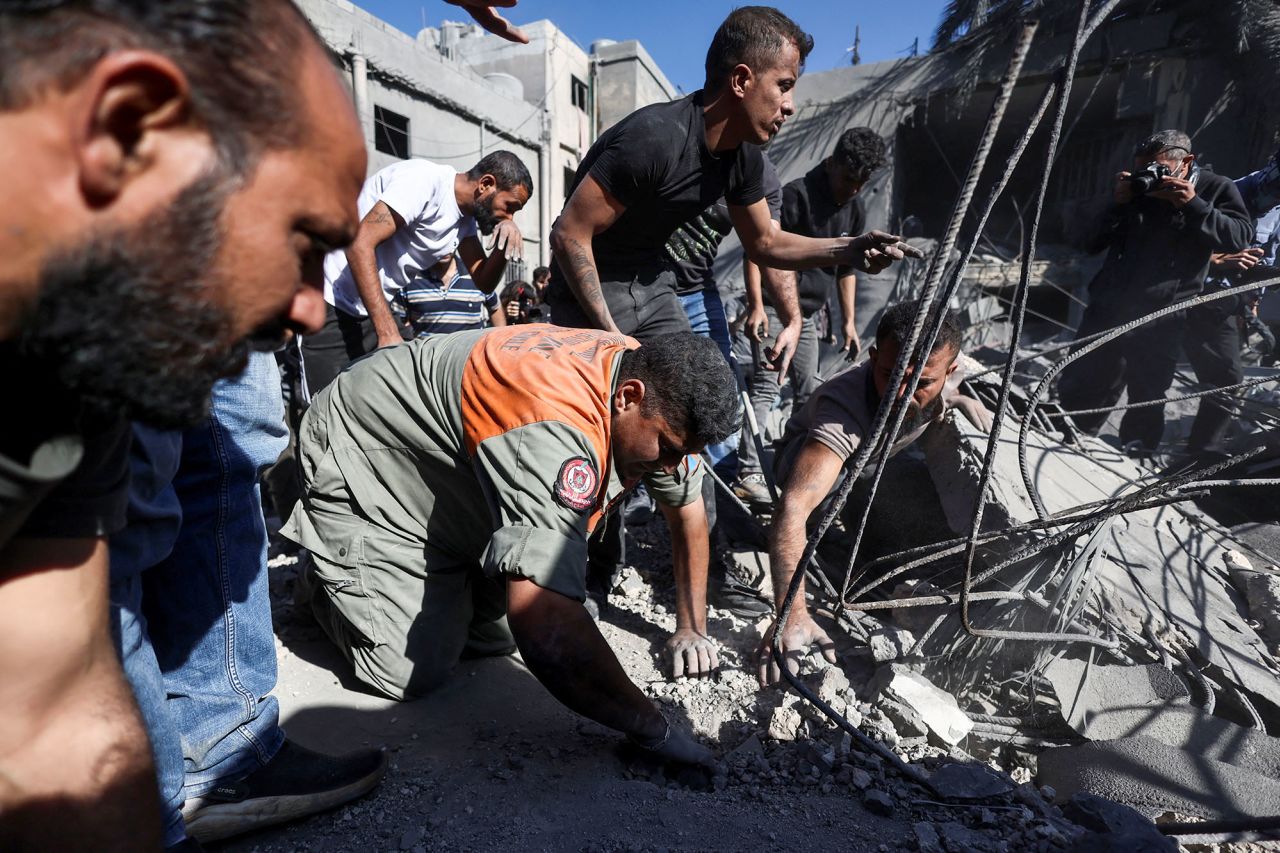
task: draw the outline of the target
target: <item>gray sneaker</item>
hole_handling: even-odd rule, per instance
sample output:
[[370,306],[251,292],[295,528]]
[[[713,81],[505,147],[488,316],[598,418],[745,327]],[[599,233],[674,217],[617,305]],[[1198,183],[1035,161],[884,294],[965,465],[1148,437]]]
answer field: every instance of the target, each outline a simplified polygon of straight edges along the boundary
[[766,479],[762,473],[751,473],[741,476],[733,486],[733,493],[748,504],[771,506],[772,500]]

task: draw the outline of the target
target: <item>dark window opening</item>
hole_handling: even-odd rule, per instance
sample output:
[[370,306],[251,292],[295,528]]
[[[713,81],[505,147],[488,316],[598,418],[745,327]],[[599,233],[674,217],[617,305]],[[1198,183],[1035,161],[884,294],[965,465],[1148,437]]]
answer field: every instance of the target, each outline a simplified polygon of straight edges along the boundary
[[401,159],[408,159],[410,155],[409,136],[409,118],[398,114],[379,106],[374,106],[375,146],[376,150]]
[[569,166],[565,166],[563,171],[564,189],[564,195],[566,202],[572,194],[574,181],[576,176],[576,170]]
[[584,113],[588,111],[588,85],[576,77],[571,77],[571,97],[573,105],[581,109]]

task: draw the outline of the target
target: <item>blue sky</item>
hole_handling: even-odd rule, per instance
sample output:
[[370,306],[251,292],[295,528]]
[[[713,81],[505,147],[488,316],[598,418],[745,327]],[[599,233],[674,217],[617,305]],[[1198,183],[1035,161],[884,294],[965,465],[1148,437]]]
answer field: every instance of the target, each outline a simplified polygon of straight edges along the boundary
[[[675,84],[690,92],[701,85],[705,50],[718,24],[731,9],[744,3],[707,0],[523,0],[505,16],[518,24],[544,18],[550,19],[585,48],[598,38],[639,39]],[[860,0],[775,0],[776,4],[815,37],[815,48],[806,70],[819,71],[841,66],[849,62],[846,50],[853,42],[855,24],[861,27],[861,55],[864,63],[899,57],[907,51],[918,36],[922,51],[926,51],[946,0],[890,0],[886,3]],[[423,19],[432,27],[447,19],[461,20],[466,17],[462,9],[434,0],[355,0],[356,4],[412,35],[421,28]]]

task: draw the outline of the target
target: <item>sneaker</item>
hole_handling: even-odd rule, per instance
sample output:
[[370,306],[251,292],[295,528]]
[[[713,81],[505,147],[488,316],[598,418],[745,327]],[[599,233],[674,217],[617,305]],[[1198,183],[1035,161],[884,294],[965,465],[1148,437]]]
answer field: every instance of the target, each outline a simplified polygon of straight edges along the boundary
[[750,473],[740,477],[733,487],[734,494],[748,504],[771,505],[772,499],[766,479],[762,473]]
[[332,809],[367,793],[379,783],[386,771],[388,757],[380,750],[368,750],[341,756],[324,755],[286,740],[272,760],[239,781],[221,783],[201,797],[189,799],[183,809],[188,835],[202,843],[220,840]]
[[764,599],[758,591],[752,588],[726,580],[716,591],[715,600],[716,606],[746,620],[753,621],[773,612],[773,604]]

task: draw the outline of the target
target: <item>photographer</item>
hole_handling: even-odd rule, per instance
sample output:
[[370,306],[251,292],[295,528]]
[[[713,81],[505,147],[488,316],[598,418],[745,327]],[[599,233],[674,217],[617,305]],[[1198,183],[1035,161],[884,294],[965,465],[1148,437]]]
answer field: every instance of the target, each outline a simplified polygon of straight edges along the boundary
[[[1254,223],[1252,245],[1243,251],[1214,254],[1204,290],[1208,292],[1274,276],[1280,242],[1280,173],[1278,151],[1264,168],[1237,180],[1235,184]],[[1244,377],[1242,358],[1242,333],[1246,324],[1257,320],[1261,290],[1197,306],[1188,311],[1184,349],[1199,381],[1207,386],[1221,387],[1241,382]],[[1202,397],[1189,438],[1187,452],[1194,456],[1222,456],[1221,443],[1231,418],[1232,408],[1212,396]]]
[[[1097,247],[1109,251],[1102,267],[1089,288],[1089,303],[1076,337],[1080,340],[1199,294],[1214,253],[1235,253],[1248,247],[1254,225],[1233,182],[1198,166],[1190,138],[1182,131],[1165,129],[1135,146],[1133,172],[1123,171],[1116,176],[1114,204]],[[1129,404],[1161,399],[1171,384],[1187,322],[1185,312],[1178,312],[1137,328],[1072,363],[1063,371],[1059,384],[1060,401],[1067,410],[1112,407],[1127,387]],[[1163,406],[1126,410],[1120,424],[1120,443],[1133,455],[1148,455],[1158,447],[1163,431]],[[1107,419],[1107,413],[1074,416],[1077,426],[1095,434]]]
[[505,318],[507,325],[550,322],[547,318],[536,286],[521,280],[510,282],[504,289],[501,296],[501,313]]

